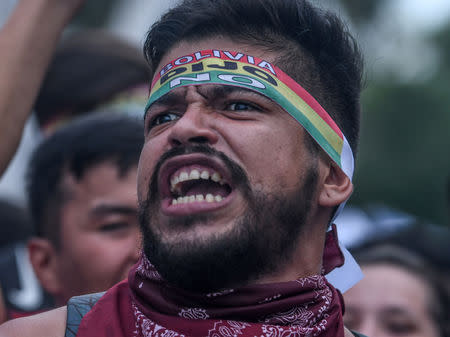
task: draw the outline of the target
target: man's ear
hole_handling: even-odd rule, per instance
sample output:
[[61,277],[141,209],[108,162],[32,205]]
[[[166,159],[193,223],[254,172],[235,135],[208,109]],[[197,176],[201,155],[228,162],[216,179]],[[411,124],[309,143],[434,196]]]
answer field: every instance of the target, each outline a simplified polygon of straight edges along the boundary
[[27,247],[29,255],[30,261],[35,273],[43,288],[50,294],[55,296],[60,293],[61,287],[58,271],[58,257],[57,252],[53,244],[49,240],[41,238],[33,238],[29,240]]
[[334,207],[340,204],[349,198],[353,190],[353,185],[349,177],[333,162],[328,162],[326,175],[319,197],[319,205],[327,207]]

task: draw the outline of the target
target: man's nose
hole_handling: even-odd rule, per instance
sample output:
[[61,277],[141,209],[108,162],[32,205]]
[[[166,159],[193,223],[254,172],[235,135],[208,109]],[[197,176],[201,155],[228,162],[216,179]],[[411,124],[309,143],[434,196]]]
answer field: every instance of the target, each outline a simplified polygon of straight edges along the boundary
[[218,136],[216,130],[212,127],[213,125],[214,114],[202,102],[196,102],[188,105],[182,117],[175,122],[170,131],[169,140],[171,145],[175,147],[176,146],[192,144],[203,144],[214,145],[218,140]]

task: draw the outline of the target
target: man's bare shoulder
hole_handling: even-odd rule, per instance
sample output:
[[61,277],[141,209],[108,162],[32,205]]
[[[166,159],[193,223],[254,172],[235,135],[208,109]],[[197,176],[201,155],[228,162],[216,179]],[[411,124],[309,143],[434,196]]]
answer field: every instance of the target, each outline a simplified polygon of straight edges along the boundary
[[65,333],[67,315],[67,311],[66,307],[62,307],[50,311],[27,317],[15,319],[7,322],[0,326],[0,337],[64,337]]

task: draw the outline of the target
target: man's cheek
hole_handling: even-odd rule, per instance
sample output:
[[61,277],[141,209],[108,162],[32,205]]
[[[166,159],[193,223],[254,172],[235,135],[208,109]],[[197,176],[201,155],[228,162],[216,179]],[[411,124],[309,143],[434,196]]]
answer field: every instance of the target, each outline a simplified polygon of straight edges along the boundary
[[140,161],[138,170],[137,179],[137,191],[138,199],[140,202],[145,200],[146,199],[151,175],[150,170],[144,161]]
[[138,182],[137,191],[138,203],[143,202],[146,198],[146,190],[147,190],[144,183],[138,178],[137,182]]

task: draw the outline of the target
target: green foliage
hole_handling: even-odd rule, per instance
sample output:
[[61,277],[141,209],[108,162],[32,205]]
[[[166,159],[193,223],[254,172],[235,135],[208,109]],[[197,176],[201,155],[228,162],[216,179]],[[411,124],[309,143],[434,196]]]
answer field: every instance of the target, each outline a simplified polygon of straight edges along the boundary
[[450,120],[450,94],[436,83],[436,87],[425,84],[411,84],[403,85],[384,83],[374,83],[365,93],[363,97],[364,114],[362,123],[360,152],[355,180],[355,194],[352,200],[356,203],[381,202],[433,221],[439,223],[447,222],[446,189],[447,180],[450,173],[450,158],[449,154],[450,142],[449,132]]
[[[403,83],[393,76],[389,77],[375,76],[373,81],[369,82],[362,98],[363,109],[360,150],[354,182],[356,188],[351,202],[362,205],[374,202],[380,202],[440,224],[448,224],[450,208],[448,187],[450,175],[450,24],[430,36],[422,35],[418,38],[427,39],[436,49],[440,57],[437,71],[426,80],[417,79],[415,82]],[[357,27],[368,28],[376,17],[377,10],[389,0],[340,0]],[[420,56],[411,54],[412,58]]]

